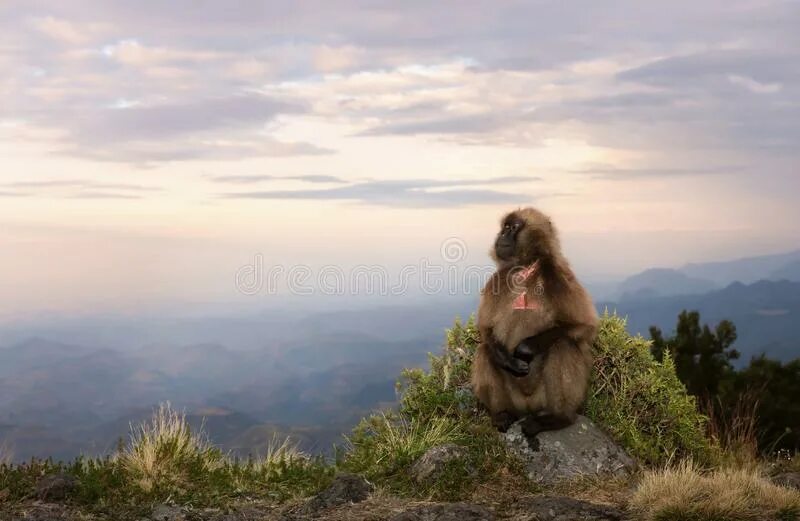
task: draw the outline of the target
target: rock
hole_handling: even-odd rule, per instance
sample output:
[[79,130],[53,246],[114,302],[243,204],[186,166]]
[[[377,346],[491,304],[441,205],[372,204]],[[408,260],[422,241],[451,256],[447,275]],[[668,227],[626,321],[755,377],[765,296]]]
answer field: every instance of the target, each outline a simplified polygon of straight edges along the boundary
[[171,505],[161,504],[153,508],[151,519],[155,521],[184,521],[186,518],[181,507]]
[[521,521],[618,521],[623,519],[623,512],[611,506],[596,504],[567,497],[553,496],[543,496],[524,499],[517,503],[515,507],[517,514],[514,519]]
[[68,495],[74,491],[78,484],[77,480],[74,476],[64,473],[59,473],[45,476],[38,481],[35,486],[35,494],[38,499],[44,501],[59,501],[65,499]]
[[770,478],[773,483],[777,485],[789,488],[800,490],[800,472],[783,472],[773,476]]
[[366,500],[375,487],[362,477],[350,474],[343,473],[336,476],[330,486],[309,500],[302,510],[303,512],[308,513],[315,512],[335,506],[347,503],[356,503]]
[[[27,505],[19,515],[8,518],[12,520],[29,521],[62,521],[73,518],[69,514],[65,505],[59,504],[48,504],[37,502],[31,505]],[[0,519],[6,519],[0,512]]]
[[464,458],[467,453],[465,448],[452,444],[446,444],[434,447],[425,452],[412,466],[410,470],[411,475],[414,480],[421,483],[426,481],[439,479],[447,463]]
[[561,480],[570,479],[583,475],[594,476],[604,474],[625,475],[635,468],[635,462],[625,451],[586,417],[580,416],[574,424],[562,430],[541,432],[530,440],[522,432],[519,421],[502,435],[510,451],[524,463],[529,478],[543,484],[551,484]]
[[494,513],[483,507],[478,505],[464,503],[451,503],[447,504],[441,504],[421,506],[401,513],[391,518],[390,521],[491,521],[495,519]]

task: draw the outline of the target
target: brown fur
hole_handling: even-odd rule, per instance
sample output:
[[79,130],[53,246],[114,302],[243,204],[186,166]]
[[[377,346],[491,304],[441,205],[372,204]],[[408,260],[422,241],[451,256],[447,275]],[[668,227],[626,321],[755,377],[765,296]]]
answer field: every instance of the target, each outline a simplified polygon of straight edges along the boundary
[[[482,339],[473,365],[472,380],[475,395],[489,410],[498,428],[504,430],[515,418],[528,417],[523,427],[529,435],[542,430],[562,427],[572,423],[585,398],[592,365],[591,347],[596,334],[598,319],[596,311],[589,295],[577,280],[562,253],[556,232],[549,218],[534,208],[524,208],[511,213],[502,219],[504,223],[511,219],[524,223],[516,237],[514,254],[501,259],[493,247],[492,254],[497,263],[497,270],[483,289],[478,314],[478,325]],[[529,297],[537,299],[539,309],[513,309],[512,304],[520,288],[514,286],[512,273],[535,262],[539,262],[539,269],[525,284]],[[527,375],[516,376],[497,364],[499,359],[530,368]],[[524,343],[532,348],[532,358],[527,365],[514,358],[517,346]]]

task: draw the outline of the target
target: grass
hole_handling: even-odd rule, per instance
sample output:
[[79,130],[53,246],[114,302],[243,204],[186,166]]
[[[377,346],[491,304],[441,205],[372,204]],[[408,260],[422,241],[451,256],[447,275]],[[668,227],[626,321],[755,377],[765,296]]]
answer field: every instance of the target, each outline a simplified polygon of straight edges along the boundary
[[78,485],[69,498],[70,502],[89,507],[93,510],[120,515],[119,508],[145,511],[153,504],[169,500],[181,504],[221,507],[240,500],[256,499],[279,502],[312,494],[326,485],[333,476],[333,468],[321,459],[306,456],[287,440],[273,440],[263,457],[235,459],[210,444],[203,432],[192,433],[183,413],[173,410],[168,403],[155,410],[150,420],[132,429],[129,443],[116,454],[102,459],[80,458],[68,463],[39,459],[16,465],[8,464],[0,465],[0,491],[5,491],[5,501],[19,501],[31,498],[36,483],[42,476],[58,473],[67,473],[77,478]]
[[9,464],[13,459],[13,452],[10,448],[6,443],[0,443],[0,464]]
[[632,497],[630,505],[631,512],[644,521],[743,521],[772,519],[777,520],[792,520],[800,518],[800,492],[777,486],[765,479],[757,469],[724,468],[704,473],[688,460],[676,466],[656,471],[649,471],[645,473],[638,488]]

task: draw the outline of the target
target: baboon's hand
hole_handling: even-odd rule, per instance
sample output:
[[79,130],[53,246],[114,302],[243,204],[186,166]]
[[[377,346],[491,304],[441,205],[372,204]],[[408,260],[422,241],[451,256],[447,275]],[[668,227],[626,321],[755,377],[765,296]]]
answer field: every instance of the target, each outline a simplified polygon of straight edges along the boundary
[[522,359],[516,357],[511,354],[500,344],[495,341],[487,344],[487,349],[493,365],[498,368],[504,370],[517,377],[525,376],[529,373],[530,369],[529,363]]
[[534,350],[526,341],[522,341],[515,349],[513,354],[513,358],[521,360],[527,363],[530,363],[534,356]]
[[514,376],[519,377],[527,376],[530,371],[530,364],[523,360],[515,357],[511,357],[506,362],[505,369]]

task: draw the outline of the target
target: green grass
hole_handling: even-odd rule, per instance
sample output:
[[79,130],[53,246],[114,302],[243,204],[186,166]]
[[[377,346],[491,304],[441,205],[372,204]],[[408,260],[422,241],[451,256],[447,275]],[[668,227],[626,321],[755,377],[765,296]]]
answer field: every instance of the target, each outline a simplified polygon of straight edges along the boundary
[[240,499],[259,499],[279,502],[287,499],[311,495],[326,485],[333,475],[333,468],[321,459],[305,456],[286,441],[265,447],[265,456],[241,460],[230,457],[208,443],[203,433],[192,433],[183,414],[164,404],[155,411],[151,420],[132,429],[130,442],[116,454],[102,459],[80,458],[68,463],[38,460],[16,465],[0,464],[0,491],[5,491],[6,501],[18,501],[31,498],[37,481],[47,474],[66,473],[77,478],[78,486],[68,499],[71,503],[87,506],[96,511],[118,511],[121,506],[137,510],[167,500],[200,507],[207,506],[221,507]]

